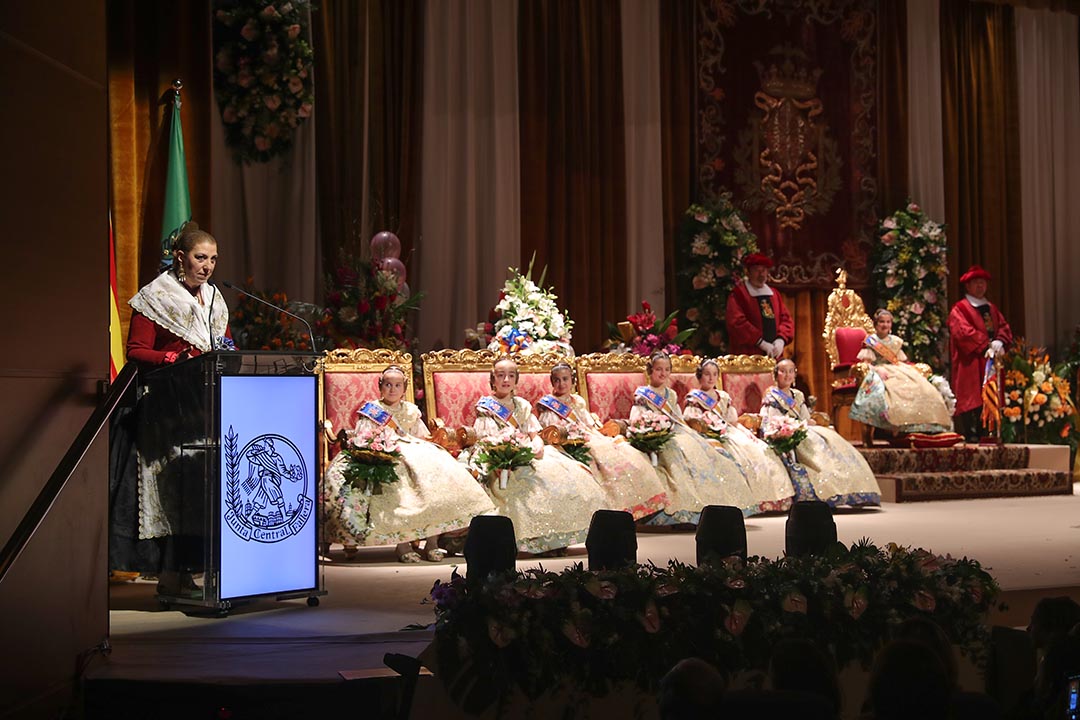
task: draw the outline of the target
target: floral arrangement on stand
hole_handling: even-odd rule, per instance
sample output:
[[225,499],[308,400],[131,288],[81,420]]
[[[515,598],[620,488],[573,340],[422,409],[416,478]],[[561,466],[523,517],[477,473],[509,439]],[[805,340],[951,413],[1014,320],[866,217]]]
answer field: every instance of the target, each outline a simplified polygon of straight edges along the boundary
[[529,436],[512,427],[507,427],[493,435],[478,441],[474,446],[468,462],[470,468],[478,478],[487,477],[498,478],[500,488],[506,489],[509,471],[530,464],[535,457]]
[[517,692],[532,700],[551,690],[605,695],[618,686],[631,685],[644,692],[654,692],[661,677],[681,658],[700,657],[728,675],[767,668],[773,645],[786,637],[805,637],[832,652],[839,668],[855,662],[867,667],[894,627],[910,617],[928,617],[938,623],[957,647],[981,666],[989,652],[989,632],[982,622],[1001,592],[996,582],[977,562],[891,545],[880,549],[864,539],[848,548],[838,543],[826,554],[811,557],[749,558],[745,564],[736,561],[694,567],[671,560],[666,567],[647,565],[591,573],[577,563],[557,573],[538,567],[492,575],[483,584],[470,584],[455,573],[448,582],[436,581],[431,593],[436,618],[435,646],[439,677],[465,711],[477,713]]
[[226,142],[238,160],[247,163],[268,161],[292,148],[294,131],[312,114],[314,101],[312,72],[313,50],[308,42],[309,0],[291,0],[281,3],[270,0],[217,0],[214,18],[214,91],[225,128]]
[[696,324],[701,331],[694,336],[691,346],[701,354],[712,356],[723,354],[727,348],[725,312],[728,297],[737,279],[731,272],[740,267],[743,256],[757,251],[757,239],[733,203],[731,192],[720,193],[715,203],[708,206],[693,204],[686,210],[677,233],[677,243],[680,266],[678,273],[678,296],[685,320],[690,324]]
[[635,448],[649,456],[653,466],[657,466],[658,461],[657,454],[670,439],[673,435],[673,422],[667,415],[651,410],[643,410],[640,414],[628,421],[626,428],[626,437],[630,444]]
[[1052,368],[1046,349],[1027,346],[1023,339],[1017,338],[1005,357],[1002,368],[1005,400],[1002,410],[1002,437],[1005,442],[1015,442],[1041,444],[1068,444],[1074,454],[1080,442],[1080,416],[1072,399],[1070,382],[1058,373],[1066,367]]
[[679,331],[677,319],[678,309],[662,320],[658,320],[649,303],[642,300],[642,312],[628,315],[626,321],[616,324],[608,323],[609,347],[612,352],[627,352],[647,357],[658,351],[663,351],[670,355],[683,354],[691,354],[690,350],[683,345],[696,332],[696,326]]
[[423,293],[412,293],[406,281],[406,267],[399,258],[400,242],[395,234],[383,231],[375,235],[371,242],[371,262],[346,256],[327,278],[326,309],[317,324],[320,333],[329,339],[328,349],[338,348],[407,349],[409,342],[408,326],[411,313],[419,308]]
[[765,441],[779,456],[794,451],[807,436],[807,422],[786,416],[769,416],[764,418],[761,425],[762,435]]
[[243,289],[250,294],[265,301],[261,302],[241,294],[235,307],[230,313],[230,324],[238,346],[247,350],[288,350],[311,351],[311,343],[306,328],[300,326],[295,319],[270,307],[266,303],[272,303],[306,319],[319,314],[321,310],[313,305],[290,301],[285,293],[280,292],[269,294],[254,287],[252,278],[248,278]]
[[473,345],[484,345],[491,351],[503,354],[516,353],[538,353],[558,351],[572,356],[571,333],[573,322],[564,311],[559,308],[558,299],[553,290],[542,288],[547,268],[542,271],[539,283],[532,280],[534,256],[524,274],[514,267],[509,269],[510,275],[499,295],[499,301],[489,314],[488,322],[479,324],[475,330],[466,330],[466,341]]
[[947,313],[947,290],[946,236],[942,225],[932,221],[918,205],[910,202],[905,208],[897,211],[882,221],[879,227],[879,242],[873,247],[871,276],[879,303],[894,315],[893,332],[905,340],[907,356],[914,362],[922,362],[939,371],[945,367],[944,341]]

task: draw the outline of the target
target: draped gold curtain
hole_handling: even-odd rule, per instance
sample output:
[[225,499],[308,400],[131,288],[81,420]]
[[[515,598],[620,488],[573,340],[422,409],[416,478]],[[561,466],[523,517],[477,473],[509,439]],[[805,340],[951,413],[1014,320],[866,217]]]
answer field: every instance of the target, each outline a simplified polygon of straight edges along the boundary
[[193,219],[210,232],[210,151],[211,113],[217,113],[212,90],[210,0],[197,0],[187,3],[147,3],[134,0],[111,0],[108,4],[108,84],[110,132],[110,188],[112,219],[116,248],[118,299],[125,338],[130,317],[127,300],[155,275],[160,260],[160,236],[164,196],[169,114],[161,99],[175,78],[184,81],[182,116],[186,160]]
[[1023,334],[1023,300],[1024,296],[1018,116],[1013,8],[1005,5],[942,2],[941,13],[942,89],[946,214],[949,242],[950,293],[953,301],[962,295],[957,278],[971,263],[982,264],[993,276],[990,294],[1013,326],[1014,334]]
[[694,44],[686,39],[696,37],[695,18],[697,7],[695,0],[663,0],[660,6],[661,120],[664,245],[664,272],[666,303],[669,312],[677,307],[676,260],[675,238],[683,213],[698,196],[694,181],[696,177],[696,111],[695,104],[697,71]]
[[324,265],[330,268],[343,252],[364,255],[372,233],[388,229],[397,233],[402,243],[402,259],[408,263],[414,243],[419,184],[423,47],[423,16],[420,0],[323,0],[312,17],[315,57],[318,217]]
[[582,3],[575,0],[529,0],[518,8],[522,256],[529,259],[535,251],[537,267],[549,266],[546,284],[552,285],[575,323],[574,345],[581,352],[595,350],[606,337],[605,323],[626,316],[627,268],[624,246],[626,222],[620,3],[616,0]]

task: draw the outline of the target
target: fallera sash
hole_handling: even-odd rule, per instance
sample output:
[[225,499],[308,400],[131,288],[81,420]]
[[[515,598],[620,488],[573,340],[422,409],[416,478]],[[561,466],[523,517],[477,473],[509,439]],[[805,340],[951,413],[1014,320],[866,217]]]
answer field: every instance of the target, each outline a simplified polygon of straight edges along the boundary
[[476,406],[477,410],[504,423],[517,427],[518,424],[513,416],[512,410],[506,407],[495,398],[491,396],[482,396]]
[[384,426],[393,421],[391,413],[377,403],[369,401],[364,404],[357,412],[364,417],[380,426]]
[[657,392],[648,386],[639,386],[635,392],[635,398],[640,398],[659,411],[665,411],[666,397]]
[[900,361],[897,355],[883,342],[875,335],[870,334],[865,339],[864,344],[882,358],[889,364],[899,364]]
[[714,399],[705,392],[699,389],[690,389],[686,396],[686,400],[692,402],[700,406],[709,411],[713,411],[719,402],[719,398]]
[[795,395],[789,396],[778,388],[774,386],[769,390],[768,395],[769,402],[779,409],[789,413],[795,413]]
[[542,407],[547,409],[557,414],[560,418],[565,419],[571,414],[572,410],[571,406],[559,400],[554,395],[548,394],[542,397],[538,400],[538,404]]

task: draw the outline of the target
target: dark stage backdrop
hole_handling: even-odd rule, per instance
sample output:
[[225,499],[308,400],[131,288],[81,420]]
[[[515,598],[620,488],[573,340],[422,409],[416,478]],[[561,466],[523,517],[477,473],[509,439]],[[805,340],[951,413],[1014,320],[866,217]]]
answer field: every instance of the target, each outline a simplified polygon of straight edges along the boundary
[[726,188],[749,219],[762,251],[771,255],[777,263],[772,272],[775,282],[786,289],[831,287],[836,266],[844,265],[854,286],[864,285],[868,277],[867,259],[876,219],[875,101],[877,88],[877,3],[872,0],[709,0],[700,2],[696,33],[698,54],[697,171],[699,197],[707,202]]

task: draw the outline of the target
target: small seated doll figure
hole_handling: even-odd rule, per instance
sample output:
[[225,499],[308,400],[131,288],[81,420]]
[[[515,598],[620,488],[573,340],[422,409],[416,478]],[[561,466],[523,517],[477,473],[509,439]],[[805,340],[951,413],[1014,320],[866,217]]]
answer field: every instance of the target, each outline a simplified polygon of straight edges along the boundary
[[907,358],[902,348],[904,341],[891,333],[893,317],[889,310],[879,309],[874,314],[875,333],[868,336],[858,355],[858,360],[871,363],[850,410],[851,419],[897,434],[916,433],[942,433],[952,431],[952,418],[941,393],[913,365],[907,364]]
[[761,410],[762,417],[785,416],[807,422],[807,436],[794,451],[798,463],[787,464],[793,483],[798,491],[798,499],[819,499],[833,506],[844,505],[859,506],[880,504],[880,489],[871,469],[859,451],[840,435],[830,428],[815,424],[806,405],[804,393],[794,387],[796,368],[791,360],[785,359],[778,362],[774,370],[775,384],[766,391]]
[[574,371],[568,363],[557,363],[551,371],[552,393],[541,398],[538,403],[540,425],[545,428],[552,427],[580,433],[585,438],[591,459],[590,466],[605,492],[607,509],[623,510],[632,514],[635,520],[650,516],[663,509],[667,500],[665,485],[648,459],[620,436],[613,439],[601,433],[599,419],[589,411],[583,397],[572,392],[574,384]]
[[[535,457],[531,464],[512,469],[505,485],[491,477],[481,479],[499,514],[509,517],[513,523],[519,551],[537,554],[550,553],[584,541],[594,510],[605,508],[606,500],[602,487],[588,468],[559,452],[546,452],[539,434],[541,427],[530,403],[515,394],[519,376],[517,365],[511,357],[502,357],[494,363],[490,378],[491,394],[477,401],[477,416],[474,426],[477,442],[511,428],[528,436]],[[464,452],[460,459],[467,459]]]
[[[361,404],[354,434],[367,430],[390,428],[397,437],[401,458],[396,464],[397,481],[382,486],[378,494],[368,494],[347,484],[343,472],[347,459],[346,453],[340,452],[327,468],[325,482],[325,500],[327,511],[326,539],[331,542],[342,542],[346,546],[395,544],[399,561],[414,564],[422,559],[438,563],[446,553],[438,547],[438,535],[467,528],[473,516],[494,513],[494,506],[470,473],[445,450],[427,439],[429,434],[416,405],[404,400],[407,377],[401,368],[391,365],[379,376],[380,399]],[[422,554],[418,551],[417,544],[422,538],[425,542]]]
[[719,377],[719,365],[715,360],[707,359],[695,371],[699,387],[687,393],[683,414],[688,423],[701,422],[707,427],[719,428],[723,434],[721,440],[710,440],[711,444],[725,448],[745,471],[752,495],[759,500],[759,510],[763,512],[787,510],[791,505],[794,489],[782,460],[767,444],[738,422],[737,415],[728,393],[716,388]]
[[759,501],[753,497],[743,469],[731,456],[714,448],[700,435],[686,424],[679,407],[676,394],[668,385],[671,372],[671,362],[668,354],[658,350],[651,356],[646,366],[648,385],[637,388],[630,418],[632,424],[650,412],[663,414],[673,422],[673,435],[658,452],[658,472],[667,482],[668,503],[663,511],[649,520],[648,525],[697,525],[703,507],[710,505],[725,505],[739,508],[746,516],[758,512]]

